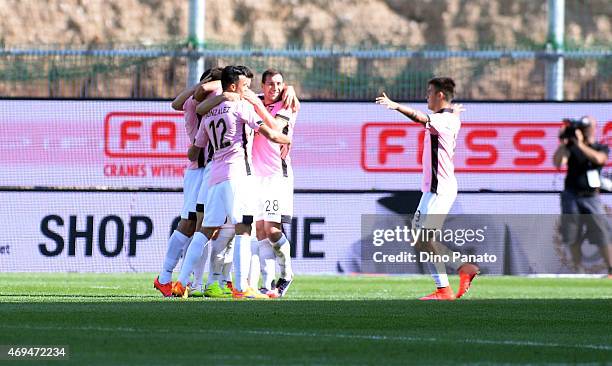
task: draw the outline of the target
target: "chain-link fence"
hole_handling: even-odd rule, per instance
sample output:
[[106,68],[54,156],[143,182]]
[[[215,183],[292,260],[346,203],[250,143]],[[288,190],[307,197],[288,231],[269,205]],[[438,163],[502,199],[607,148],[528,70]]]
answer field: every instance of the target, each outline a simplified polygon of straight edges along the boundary
[[[48,50],[17,48],[0,50],[0,92],[2,96],[15,97],[118,98],[171,98],[186,85],[188,57],[204,56],[206,67],[242,64],[250,66],[259,74],[270,66],[282,70],[287,81],[295,86],[302,99],[331,100],[371,100],[383,90],[398,100],[423,99],[427,80],[434,76],[451,76],[456,80],[458,87],[457,97],[462,100],[542,100],[546,98],[545,72],[546,64],[553,54],[542,51],[481,49],[477,50],[303,50],[289,49],[283,50],[207,49],[199,53],[191,51],[182,45],[131,49]],[[612,48],[596,50],[579,50],[565,51],[564,94],[566,100],[612,100]]]

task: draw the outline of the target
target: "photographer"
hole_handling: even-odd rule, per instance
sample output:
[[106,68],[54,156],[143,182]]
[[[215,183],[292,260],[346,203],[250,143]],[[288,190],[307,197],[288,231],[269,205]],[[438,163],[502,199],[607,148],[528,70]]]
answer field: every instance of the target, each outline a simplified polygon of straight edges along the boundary
[[[558,169],[567,164],[568,171],[565,180],[564,190],[561,194],[561,205],[562,211],[561,232],[564,243],[569,245],[575,268],[578,272],[583,272],[581,245],[584,238],[588,238],[590,243],[598,246],[608,268],[608,275],[612,274],[612,249],[609,225],[599,194],[601,185],[600,172],[602,168],[607,162],[609,149],[607,145],[595,142],[596,122],[592,117],[586,116],[579,119],[565,119],[559,135],[560,144],[553,157],[554,164]],[[587,229],[583,235],[583,227]]]

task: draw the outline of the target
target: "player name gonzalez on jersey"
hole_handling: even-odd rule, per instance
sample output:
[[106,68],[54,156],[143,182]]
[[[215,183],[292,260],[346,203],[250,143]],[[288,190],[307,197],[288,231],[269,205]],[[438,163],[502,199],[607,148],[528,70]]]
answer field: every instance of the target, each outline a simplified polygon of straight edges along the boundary
[[207,118],[223,114],[227,114],[229,111],[231,107],[227,106],[222,106],[224,107],[220,107],[212,109],[212,110],[203,116],[203,118]]
[[[457,181],[455,177],[453,160],[457,137],[461,125],[459,114],[464,108],[460,105],[451,105],[455,90],[455,82],[449,77],[437,77],[428,81],[427,94],[427,100],[428,108],[435,113],[428,114],[397,103],[388,98],[385,93],[376,99],[376,103],[385,106],[389,109],[398,111],[413,121],[422,124],[425,129],[422,160],[423,170],[423,175],[421,187],[422,195],[413,219],[413,228],[422,229],[441,229],[446,215],[448,214],[456,198],[458,189]],[[425,261],[424,263],[429,269],[437,288],[432,294],[419,298],[423,300],[454,300],[463,296],[469,289],[472,281],[479,272],[479,268],[471,263],[462,262],[463,257],[456,258],[448,247],[434,240],[419,240],[415,247],[420,252],[430,253],[450,260],[444,263]],[[446,271],[445,264],[453,267],[458,270],[460,277],[459,291],[455,294],[450,286]]]

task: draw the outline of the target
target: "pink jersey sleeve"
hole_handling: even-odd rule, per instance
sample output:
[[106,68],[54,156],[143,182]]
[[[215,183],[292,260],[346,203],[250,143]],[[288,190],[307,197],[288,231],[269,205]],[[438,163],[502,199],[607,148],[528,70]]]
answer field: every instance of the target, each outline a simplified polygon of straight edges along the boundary
[[202,123],[199,128],[195,137],[195,140],[194,145],[198,147],[203,148],[207,146],[209,139],[206,129],[203,123]]
[[258,131],[263,122],[261,118],[255,111],[254,107],[247,101],[240,102],[239,111],[240,116],[242,117],[247,125],[255,131]]
[[[194,145],[199,147],[201,148],[205,148],[209,142],[209,138],[204,125],[202,124],[201,124],[195,136],[195,140]],[[218,88],[213,91],[207,94],[205,100],[213,97],[221,95],[223,91],[219,88]]]
[[192,96],[187,99],[183,105],[184,116],[185,122],[185,126],[186,132],[189,137],[190,141],[192,141],[195,139],[198,129],[198,119],[195,111],[196,109],[197,103]]
[[278,111],[275,116],[275,119],[279,119],[284,120],[286,124],[282,131],[284,133],[290,138],[292,138],[296,120],[297,118],[297,112],[294,112],[290,109],[283,108]]

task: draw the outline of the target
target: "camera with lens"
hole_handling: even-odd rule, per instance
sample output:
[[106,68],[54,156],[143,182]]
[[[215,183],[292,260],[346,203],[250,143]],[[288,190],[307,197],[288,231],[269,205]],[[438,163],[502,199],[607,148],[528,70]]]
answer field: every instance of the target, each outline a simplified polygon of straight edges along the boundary
[[584,132],[584,130],[590,126],[590,120],[585,116],[577,119],[571,118],[567,118],[563,119],[563,123],[565,127],[561,134],[559,136],[560,139],[570,139],[576,137],[575,131],[579,129]]

